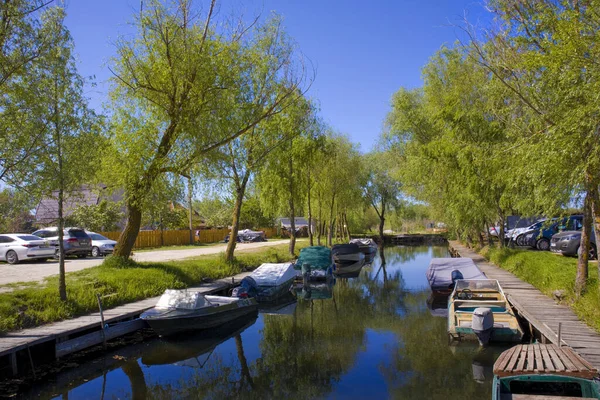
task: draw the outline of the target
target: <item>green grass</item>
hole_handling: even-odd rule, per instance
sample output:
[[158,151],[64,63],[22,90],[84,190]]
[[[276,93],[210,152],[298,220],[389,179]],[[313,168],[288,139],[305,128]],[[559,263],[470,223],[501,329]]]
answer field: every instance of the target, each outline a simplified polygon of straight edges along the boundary
[[[197,248],[212,247],[222,245],[226,245],[226,243],[222,241],[217,242],[209,243],[200,243],[184,245],[161,246],[155,247],[151,247],[140,249],[135,249],[133,253],[138,253],[151,251],[172,250],[185,250]],[[268,239],[267,238],[267,242],[277,241],[278,240],[282,240],[282,238],[272,237]]]
[[551,297],[554,291],[559,290],[564,291],[565,296],[561,303],[569,305],[579,317],[595,330],[600,332],[600,294],[598,276],[598,266],[597,261],[589,262],[588,284],[583,294],[578,299],[575,293],[575,282],[577,262],[576,258],[565,257],[548,252],[517,250],[505,248],[491,248],[485,247],[481,252],[487,259],[504,269],[511,272],[523,280],[531,284],[547,295]]
[[[40,283],[17,289],[7,293],[0,293],[0,335],[10,331],[33,327],[98,311],[96,294],[104,295],[115,294],[103,300],[105,309],[159,295],[167,288],[174,289],[183,288],[198,284],[207,279],[217,279],[227,277],[243,271],[253,269],[265,262],[285,262],[293,258],[287,253],[287,244],[264,248],[250,249],[237,255],[235,262],[231,264],[226,263],[222,253],[175,261],[158,263],[136,263],[131,260],[127,262],[115,257],[108,257],[102,265],[67,274],[67,302],[60,301],[58,294],[58,276],[53,276]],[[308,243],[301,240],[297,245],[297,252]]]

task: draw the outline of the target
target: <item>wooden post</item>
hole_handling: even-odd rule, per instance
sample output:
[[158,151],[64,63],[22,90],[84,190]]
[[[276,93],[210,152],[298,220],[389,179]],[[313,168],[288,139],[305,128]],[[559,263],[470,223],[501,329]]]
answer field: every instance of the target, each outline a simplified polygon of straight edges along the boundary
[[561,336],[562,324],[563,323],[559,322],[558,327],[558,346],[561,347]]
[[101,329],[103,340],[103,344],[106,349],[106,338],[104,329],[105,325],[103,313],[101,298],[99,294],[97,293],[96,295],[98,303],[101,321]]

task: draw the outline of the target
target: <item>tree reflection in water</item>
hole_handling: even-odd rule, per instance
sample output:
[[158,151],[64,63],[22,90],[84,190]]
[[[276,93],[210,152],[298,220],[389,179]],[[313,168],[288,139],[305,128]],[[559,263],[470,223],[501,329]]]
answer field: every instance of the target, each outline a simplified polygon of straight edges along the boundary
[[[224,328],[221,336],[173,343],[158,343],[153,351],[146,349],[141,361],[149,370],[143,371],[137,361],[121,366],[131,382],[133,398],[169,399],[174,398],[205,398],[216,399],[239,398],[257,399],[272,398],[319,398],[336,395],[339,383],[346,379],[346,374],[355,369],[359,355],[372,346],[380,346],[366,331],[392,333],[398,340],[384,349],[385,356],[373,355],[379,359],[376,373],[380,374],[390,397],[417,399],[423,398],[442,399],[457,397],[464,399],[490,398],[491,389],[489,368],[500,351],[481,351],[476,348],[462,346],[449,347],[446,334],[446,319],[432,317],[425,303],[430,291],[408,287],[402,275],[406,268],[417,268],[425,273],[426,265],[415,265],[415,257],[430,254],[446,256],[446,249],[404,247],[392,247],[380,252],[369,269],[365,268],[357,279],[338,279],[330,299],[300,299],[291,315],[262,315],[262,331],[255,325],[244,331],[248,325],[235,329]],[[171,364],[169,378],[159,380],[151,365]],[[368,385],[373,384],[366,379],[344,384]],[[258,348],[247,348],[254,339],[259,334]],[[222,347],[218,344],[228,339],[228,346]]]

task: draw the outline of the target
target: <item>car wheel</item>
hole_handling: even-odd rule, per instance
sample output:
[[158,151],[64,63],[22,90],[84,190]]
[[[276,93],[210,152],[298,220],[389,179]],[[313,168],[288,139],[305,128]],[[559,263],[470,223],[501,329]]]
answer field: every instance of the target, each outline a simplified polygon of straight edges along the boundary
[[524,237],[524,235],[520,235],[516,237],[516,242],[518,246],[525,246]]
[[77,254],[77,258],[83,259],[87,257],[87,254]]
[[96,246],[95,245],[92,249],[91,253],[92,257],[97,257],[101,256],[101,253],[98,247]]
[[536,244],[536,248],[541,251],[546,251],[550,249],[550,241],[546,238],[542,238],[538,240]]
[[9,250],[6,254],[5,258],[6,258],[7,263],[12,264],[17,264],[19,261],[18,257],[15,251],[11,250]]
[[60,250],[61,249],[57,248],[55,250],[54,258],[57,260],[61,259],[60,258]]
[[589,253],[589,257],[588,257],[591,261],[591,259],[595,259],[597,258],[597,254],[596,247],[592,244],[590,244]]

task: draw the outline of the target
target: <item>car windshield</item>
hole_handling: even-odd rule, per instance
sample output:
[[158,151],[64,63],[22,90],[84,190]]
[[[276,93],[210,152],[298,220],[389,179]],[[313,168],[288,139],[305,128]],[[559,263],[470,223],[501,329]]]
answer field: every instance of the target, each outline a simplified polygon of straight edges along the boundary
[[88,235],[94,240],[109,240],[109,239],[99,234],[95,233],[89,233]]
[[18,238],[22,240],[29,241],[34,241],[43,240],[43,239],[37,236],[31,235],[17,235]]

